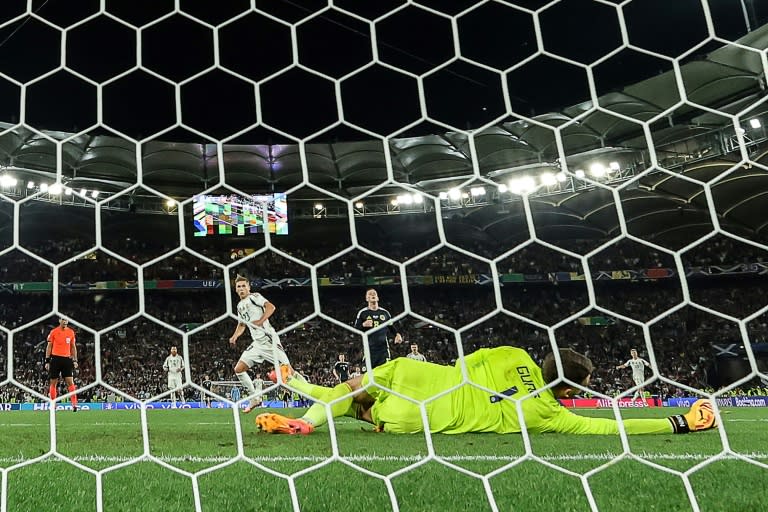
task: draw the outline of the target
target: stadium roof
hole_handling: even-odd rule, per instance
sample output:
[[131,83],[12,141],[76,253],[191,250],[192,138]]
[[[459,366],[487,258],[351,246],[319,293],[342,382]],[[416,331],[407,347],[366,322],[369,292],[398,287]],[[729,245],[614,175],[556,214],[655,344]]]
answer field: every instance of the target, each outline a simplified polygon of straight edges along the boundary
[[[682,103],[672,70],[599,97],[599,110],[590,101],[528,118],[512,116],[470,135],[456,131],[388,139],[394,179],[417,191],[437,195],[455,186],[483,185],[472,172],[472,141],[479,171],[486,185],[544,172],[558,173],[564,166],[558,143],[571,174],[596,162],[618,161],[622,169],[622,182],[651,166],[647,139],[640,122],[656,118],[648,130],[659,164],[671,173],[653,173],[638,180],[621,193],[624,215],[631,232],[640,235],[707,232],[711,225],[704,188],[686,178],[709,181],[741,161],[733,119],[717,112],[733,115],[755,105],[740,121],[752,162],[761,163],[766,135],[765,71],[760,50],[768,49],[768,26],[763,26],[737,41],[698,58],[691,58],[679,67],[689,102]],[[62,145],[62,175],[72,189],[89,188],[114,194],[137,182],[137,153],[140,157],[144,184],[180,200],[218,184],[220,162],[228,184],[250,194],[288,190],[302,183],[302,155],[298,144],[225,144],[220,155],[216,144],[157,140],[144,143],[137,152],[134,142],[105,130],[76,136],[59,132],[41,134],[24,127],[4,124],[0,142],[0,164],[26,180],[54,179],[57,163],[55,140],[70,139]],[[585,238],[613,236],[620,230],[611,190],[569,176],[567,186],[544,187],[530,199],[537,229],[545,237]],[[387,169],[383,138],[345,142],[309,142],[304,146],[309,182],[344,197],[356,197],[387,181]],[[764,236],[768,227],[768,209],[761,207],[768,192],[768,175],[762,167],[747,165],[712,186],[713,199],[723,226],[747,237]],[[450,209],[443,213],[463,236],[472,239],[510,239],[528,231],[520,202],[493,192],[485,206]],[[405,190],[399,187],[382,187],[367,199],[382,201]],[[306,186],[291,196],[314,201],[325,196]],[[559,140],[554,127],[561,127]]]

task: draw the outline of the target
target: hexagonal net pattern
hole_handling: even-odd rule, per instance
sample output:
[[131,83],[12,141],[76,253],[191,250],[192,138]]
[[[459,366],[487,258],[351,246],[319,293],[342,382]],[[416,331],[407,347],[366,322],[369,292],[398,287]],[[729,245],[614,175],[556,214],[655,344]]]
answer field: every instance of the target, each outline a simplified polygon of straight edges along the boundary
[[[755,329],[768,307],[739,308],[738,290],[725,306],[695,279],[703,275],[765,274],[762,251],[768,250],[759,202],[768,172],[762,161],[764,95],[747,87],[724,92],[739,99],[728,105],[716,90],[741,61],[750,64],[737,78],[749,80],[768,71],[763,33],[738,39],[723,27],[707,1],[686,3],[685,18],[673,8],[634,0],[431,2],[308,2],[305,6],[249,1],[206,7],[181,0],[154,3],[152,9],[100,0],[79,14],[54,2],[30,2],[2,20],[1,56],[32,27],[51,45],[29,44],[28,63],[0,67],[1,89],[16,102],[2,125],[2,290],[9,293],[0,328],[6,342],[0,385],[36,402],[47,423],[45,450],[3,460],[0,512],[14,504],[16,474],[47,462],[64,462],[92,477],[96,511],[109,510],[117,499],[105,485],[111,474],[152,462],[190,489],[190,508],[203,511],[207,479],[243,463],[266,478],[292,510],[313,509],[333,465],[376,484],[383,505],[397,511],[410,504],[404,480],[429,470],[461,485],[478,486],[482,508],[505,510],[532,497],[504,479],[572,479],[584,507],[603,509],[593,485],[622,464],[669,477],[693,511],[704,508],[692,480],[721,462],[736,460],[767,474],[766,455],[734,447],[723,422],[718,432],[721,449],[665,455],[627,435],[624,408],[665,402],[674,395],[709,398],[716,413],[734,391],[768,377],[754,347]],[[320,331],[345,350],[358,350],[361,366],[375,366],[372,336],[349,322],[353,305],[374,285],[395,313],[382,324],[394,330],[408,324],[406,340],[426,347],[428,359],[453,367],[452,380],[421,400],[384,374],[369,373],[368,394],[385,393],[415,413],[400,427],[424,440],[386,456],[376,455],[380,435],[350,452],[339,408],[351,394],[326,394],[333,385],[285,389],[325,407],[329,445],[316,456],[279,457],[284,438],[260,433],[240,410],[251,398],[215,393],[200,384],[207,357],[222,356],[206,344],[225,345],[238,316],[235,277],[245,274],[284,310],[277,327],[295,367],[309,368],[323,353],[308,341]],[[74,456],[60,425],[71,393],[50,401],[38,377],[43,365],[24,358],[39,353],[53,315],[69,316],[90,359],[77,395],[104,393],[140,412],[135,424],[142,446],[124,457]],[[125,348],[143,332],[160,333],[181,349],[184,387],[232,412],[220,434],[234,436],[233,450],[223,455],[169,455],[153,445],[153,409],[176,392],[119,385],[116,369],[138,383],[143,372],[162,375],[142,363],[157,346],[147,339]],[[610,412],[617,445],[608,454],[581,444],[562,453],[538,441],[545,429],[527,406],[563,388]],[[201,196],[251,197],[276,193],[287,196],[291,241],[265,226],[275,204],[260,198],[261,229],[232,225],[218,232],[249,231],[246,245],[206,245],[215,232],[191,231]],[[473,380],[472,352],[507,345],[522,346],[536,359],[553,350],[557,375],[543,387],[496,389],[492,380]],[[703,323],[712,334],[730,328],[727,348],[745,360],[740,373],[707,390],[699,378],[705,349],[681,346]],[[435,408],[462,395],[509,405],[507,426],[436,427]],[[513,455],[488,445],[485,453],[452,453],[441,432],[510,432],[521,445]],[[661,47],[648,35],[653,17],[691,23],[690,12],[697,12],[692,33]],[[592,381],[567,379],[559,349],[567,347],[586,352],[595,365]],[[179,436],[197,434],[177,410]],[[265,399],[282,388],[265,380],[258,396]],[[585,39],[584,24],[596,20],[604,27]],[[138,216],[148,212],[165,218],[143,225]],[[624,363],[632,345],[646,358]],[[694,57],[715,47],[723,47],[707,62]],[[633,367],[633,384],[622,383],[626,366]],[[711,260],[730,251],[745,260]],[[664,464],[669,458],[692,462],[686,467]],[[633,80],[619,85],[615,75],[624,72]],[[52,235],[75,226],[72,237]],[[203,461],[203,468],[176,464]],[[646,398],[647,385],[660,391]],[[107,49],[94,48],[108,36]]]

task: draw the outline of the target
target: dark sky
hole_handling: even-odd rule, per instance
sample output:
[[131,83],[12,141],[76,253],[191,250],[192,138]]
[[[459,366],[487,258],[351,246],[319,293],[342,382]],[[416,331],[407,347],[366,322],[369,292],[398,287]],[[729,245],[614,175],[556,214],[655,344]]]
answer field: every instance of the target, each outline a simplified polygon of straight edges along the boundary
[[[279,130],[304,138],[338,120],[334,83],[312,71],[294,67],[290,24],[296,24],[297,53],[300,64],[337,80],[372,62],[371,21],[404,4],[393,0],[339,0],[335,4],[357,16],[331,9],[310,20],[301,21],[327,7],[327,2],[316,0],[256,0],[256,6],[268,15],[252,12],[218,29],[220,66],[259,83],[259,87],[220,68],[184,82],[214,65],[214,30],[178,13],[139,32],[103,14],[66,32],[66,66],[100,84],[135,66],[137,41],[140,37],[142,65],[164,79],[139,69],[103,86],[104,123],[134,137],[144,137],[170,126],[177,117],[173,83],[183,82],[180,93],[183,122],[215,139],[225,138],[257,122],[257,104],[266,124],[238,138],[237,143],[282,142]],[[461,60],[434,71],[455,56],[451,20],[430,10],[454,15],[476,4],[472,1],[425,0],[390,14],[374,23],[379,60],[413,75],[377,64],[341,81],[340,95],[346,118],[357,125],[384,135],[395,132],[420,117],[417,75],[423,77],[427,111],[432,119],[462,130],[484,124],[506,113],[501,82],[506,81],[514,113],[529,116],[555,110],[589,99],[585,69],[547,56],[539,56],[504,74]],[[460,49],[467,58],[503,71],[531,57],[538,50],[532,16],[522,9],[537,9],[549,2],[542,0],[515,0],[506,4],[492,2],[457,18]],[[564,0],[539,14],[544,49],[586,65],[621,45],[617,11],[612,5],[588,0]],[[700,0],[634,0],[622,8],[631,43],[674,58],[708,38]],[[0,34],[0,72],[24,84],[56,68],[60,62],[62,32],[33,17],[13,18],[25,14],[26,0],[3,0]],[[36,128],[69,131],[82,130],[96,122],[97,87],[63,69],[27,87],[26,122]],[[593,69],[599,95],[671,69],[666,60],[626,49]],[[36,0],[31,3],[36,15],[64,28],[98,12],[99,0]],[[134,26],[143,26],[173,11],[173,0],[106,0],[106,12]],[[181,0],[182,11],[216,26],[248,11],[249,0],[217,2]],[[709,0],[717,35],[735,40],[747,32],[740,0]],[[20,87],[0,78],[0,120],[13,123],[20,119]],[[766,2],[745,2],[754,28],[768,19]],[[349,127],[318,138],[369,138]],[[201,138],[182,129],[163,138]],[[694,59],[721,45],[713,42],[689,57]],[[435,129],[426,123],[414,131]]]

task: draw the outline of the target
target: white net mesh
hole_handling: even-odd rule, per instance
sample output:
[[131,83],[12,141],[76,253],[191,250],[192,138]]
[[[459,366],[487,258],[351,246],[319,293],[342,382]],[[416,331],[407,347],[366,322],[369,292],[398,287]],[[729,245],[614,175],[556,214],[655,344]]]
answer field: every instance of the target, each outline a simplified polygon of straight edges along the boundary
[[[683,487],[688,509],[704,509],[690,478],[715,462],[736,458],[766,474],[766,455],[732,444],[724,427],[717,447],[678,455],[688,466],[669,465],[658,447],[620,435],[609,454],[583,446],[557,453],[523,431],[519,449],[452,456],[439,436],[427,435],[416,453],[388,447],[354,450],[330,421],[328,447],[315,447],[320,455],[282,459],[289,469],[276,470],[262,443],[254,447],[254,426],[234,409],[228,426],[210,425],[236,442],[207,456],[204,468],[186,469],[176,463],[195,460],[162,452],[186,426],[154,429],[150,415],[170,399],[161,370],[146,362],[176,344],[183,356],[186,396],[212,397],[202,381],[232,380],[225,340],[234,326],[233,280],[237,274],[251,275],[283,312],[277,325],[294,366],[327,384],[327,353],[346,352],[361,370],[373,363],[370,345],[348,321],[366,286],[377,286],[396,320],[431,361],[449,364],[480,347],[517,344],[539,358],[557,346],[574,346],[603,367],[586,393],[609,406],[618,420],[638,390],[648,386],[651,403],[676,395],[725,397],[768,378],[753,344],[764,339],[766,306],[760,296],[768,221],[760,204],[768,179],[764,165],[764,83],[768,37],[761,8],[750,2],[539,1],[497,2],[309,2],[232,2],[214,7],[200,2],[89,2],[76,9],[58,1],[10,2],[0,24],[2,115],[2,257],[4,358],[0,384],[7,403],[46,401],[39,344],[59,313],[76,323],[81,349],[79,399],[137,404],[142,447],[127,449],[124,458],[73,456],[70,426],[61,431],[61,412],[48,409],[50,448],[33,456],[7,457],[1,465],[0,511],[10,510],[13,474],[58,459],[82,471],[95,494],[95,510],[121,507],[102,485],[110,473],[153,461],[192,492],[188,508],[206,509],[201,483],[244,462],[273,478],[268,494],[287,494],[294,510],[320,508],[305,495],[323,496],[319,476],[335,464],[367,478],[394,511],[409,508],[396,484],[406,475],[459,474],[480,485],[490,510],[507,510],[526,493],[505,493],[499,482],[526,476],[532,463],[545,467],[547,478],[578,481],[589,509],[604,508],[592,486],[612,470],[665,472]],[[260,228],[243,244],[221,242],[192,229],[199,196],[276,194],[287,194],[290,236]],[[710,345],[743,361],[706,390]],[[605,370],[624,363],[634,346],[651,367],[639,380]],[[298,401],[274,386],[264,390],[264,401]],[[588,471],[568,466],[572,460],[592,461]],[[400,468],[382,472],[375,464],[396,461]],[[250,230],[247,220],[227,230]],[[419,405],[428,431],[426,403]],[[678,37],[657,37],[675,29]]]

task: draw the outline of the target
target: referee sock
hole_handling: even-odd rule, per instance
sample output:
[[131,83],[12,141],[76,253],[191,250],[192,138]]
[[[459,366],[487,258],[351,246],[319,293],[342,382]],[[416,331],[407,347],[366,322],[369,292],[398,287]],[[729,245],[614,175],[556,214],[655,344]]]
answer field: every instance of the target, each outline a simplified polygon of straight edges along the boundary
[[[347,397],[331,405],[331,413],[333,417],[347,415],[353,406],[352,388],[347,383],[342,383],[327,391],[322,398],[318,397],[319,400],[323,400],[326,403],[348,395]],[[316,427],[323,425],[327,422],[326,406],[320,403],[315,403],[309,409],[302,418]]]
[[252,380],[250,376],[247,371],[240,373],[235,373],[238,379],[247,391],[249,396],[255,395],[257,392],[255,388]]
[[[73,394],[70,399],[73,407],[77,407],[78,403],[77,395]],[[73,393],[77,389],[75,385],[73,383],[73,385],[67,387],[69,393]]]
[[51,400],[55,400],[57,397],[57,387],[54,385],[49,385],[49,396]]

